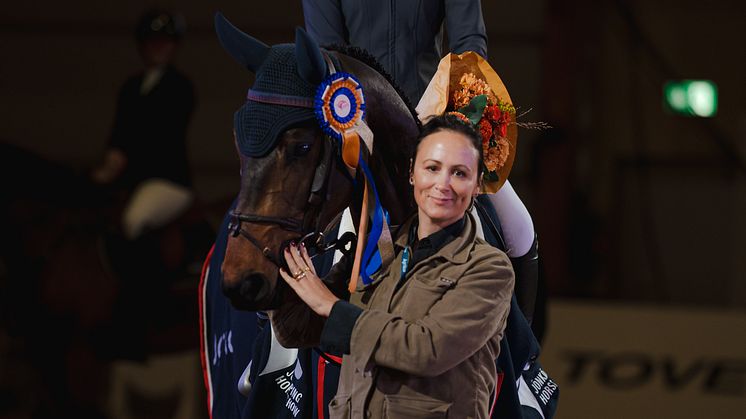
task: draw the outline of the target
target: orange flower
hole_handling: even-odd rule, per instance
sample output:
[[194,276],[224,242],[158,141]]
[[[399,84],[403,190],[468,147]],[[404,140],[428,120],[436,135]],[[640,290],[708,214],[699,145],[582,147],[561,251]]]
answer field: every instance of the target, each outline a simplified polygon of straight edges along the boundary
[[501,169],[507,161],[510,151],[510,145],[506,138],[502,137],[497,137],[497,147],[491,149],[491,152],[494,151],[496,155],[495,157],[496,163],[496,170]]
[[493,172],[498,169],[497,150],[494,148],[487,147],[484,151],[484,161],[485,167],[488,172]]
[[482,118],[479,122],[479,131],[482,137],[482,142],[488,144],[493,132],[491,123],[486,118]]
[[452,95],[453,109],[459,109],[465,106],[476,96],[485,94],[489,96],[492,94],[491,90],[486,81],[478,78],[472,73],[464,73],[459,82],[459,86],[453,91]]

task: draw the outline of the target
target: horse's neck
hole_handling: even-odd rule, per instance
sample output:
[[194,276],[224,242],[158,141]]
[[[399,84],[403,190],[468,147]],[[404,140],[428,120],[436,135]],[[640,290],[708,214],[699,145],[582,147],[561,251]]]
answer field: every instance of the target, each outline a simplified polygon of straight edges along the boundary
[[417,127],[408,109],[402,103],[400,108],[379,108],[382,114],[377,121],[379,125],[383,121],[383,126],[374,130],[377,134],[371,164],[377,183],[381,185],[378,189],[379,195],[385,207],[389,209],[393,224],[400,224],[413,210],[409,180],[409,156],[411,148],[417,135]]
[[409,154],[418,133],[417,123],[405,103],[388,81],[380,74],[365,64],[351,57],[338,55],[345,71],[355,74],[362,82],[365,90],[367,122],[374,134],[373,154],[370,158],[370,166],[374,176],[378,193],[383,206],[388,210],[393,224],[400,224],[413,210],[410,187],[408,182]]

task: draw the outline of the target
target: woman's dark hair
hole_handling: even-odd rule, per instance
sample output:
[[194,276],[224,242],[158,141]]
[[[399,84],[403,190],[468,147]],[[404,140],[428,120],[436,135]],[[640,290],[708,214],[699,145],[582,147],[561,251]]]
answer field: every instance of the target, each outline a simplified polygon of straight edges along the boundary
[[427,122],[423,127],[416,141],[412,155],[411,161],[413,165],[416,160],[417,152],[422,141],[430,135],[440,131],[450,131],[462,134],[470,140],[473,146],[478,152],[478,179],[483,174],[484,170],[482,140],[480,134],[475,130],[471,124],[465,122],[456,116],[446,114],[434,117]]

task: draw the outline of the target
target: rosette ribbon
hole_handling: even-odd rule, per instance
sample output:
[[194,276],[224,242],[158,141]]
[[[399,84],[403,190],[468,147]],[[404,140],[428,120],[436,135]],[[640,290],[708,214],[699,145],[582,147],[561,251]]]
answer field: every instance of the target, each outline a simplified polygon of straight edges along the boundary
[[[353,179],[359,166],[365,179],[356,253],[349,288],[352,293],[356,289],[358,276],[366,286],[372,282],[370,276],[384,264],[393,259],[393,244],[388,226],[387,214],[381,204],[372,172],[362,155],[361,140],[365,145],[371,155],[373,151],[373,134],[364,121],[365,109],[365,101],[362,85],[353,75],[343,72],[337,72],[330,66],[331,74],[324,79],[318,88],[314,102],[317,120],[325,134],[338,141],[342,151],[342,158]],[[366,232],[370,221],[370,233]]]

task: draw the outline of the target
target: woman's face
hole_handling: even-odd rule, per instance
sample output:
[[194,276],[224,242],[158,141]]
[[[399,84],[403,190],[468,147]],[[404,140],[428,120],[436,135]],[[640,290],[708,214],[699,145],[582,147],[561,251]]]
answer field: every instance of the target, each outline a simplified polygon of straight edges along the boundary
[[473,197],[479,192],[478,163],[479,154],[467,137],[460,133],[448,130],[440,130],[426,137],[420,143],[412,169],[412,182],[414,189],[414,195],[418,208],[420,226],[428,228],[430,234],[451,224],[463,216]]

